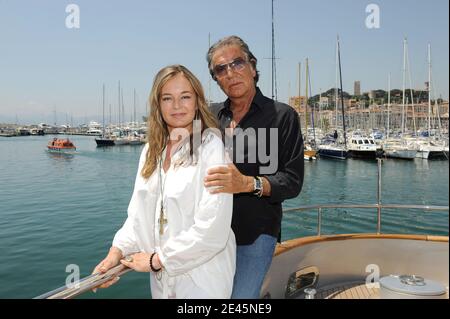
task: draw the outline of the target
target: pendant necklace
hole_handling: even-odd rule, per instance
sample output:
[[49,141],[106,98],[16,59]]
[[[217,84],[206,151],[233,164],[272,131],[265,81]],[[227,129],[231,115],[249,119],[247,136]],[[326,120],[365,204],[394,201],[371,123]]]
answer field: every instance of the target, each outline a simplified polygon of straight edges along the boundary
[[159,227],[159,234],[162,235],[164,234],[164,227],[168,222],[169,221],[165,218],[164,209],[164,192],[165,184],[167,176],[167,171],[163,181],[162,176],[163,163],[161,158],[160,163],[159,171],[160,183],[160,192],[161,196],[160,203],[160,213],[158,221]]
[[[167,171],[163,181],[162,176],[163,163],[162,159],[160,159],[159,164],[159,173],[160,193],[161,197],[160,202],[160,214],[158,220],[159,228],[159,232],[160,236],[164,234],[164,225],[168,223],[168,221],[165,217],[164,210],[164,192],[165,184],[167,176]],[[156,279],[160,281],[162,277],[162,270],[155,274],[156,278]],[[155,232],[153,232],[154,242],[156,244],[155,236]],[[159,237],[160,246],[161,244],[161,238]],[[153,251],[156,253],[156,250]]]

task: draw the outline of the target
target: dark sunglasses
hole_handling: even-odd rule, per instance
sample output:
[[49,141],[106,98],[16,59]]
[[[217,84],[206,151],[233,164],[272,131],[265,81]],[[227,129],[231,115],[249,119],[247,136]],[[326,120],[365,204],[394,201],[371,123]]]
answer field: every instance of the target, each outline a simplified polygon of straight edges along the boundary
[[229,63],[223,64],[218,65],[213,68],[213,72],[215,76],[215,77],[219,78],[222,77],[227,74],[228,68],[229,68],[233,71],[240,71],[244,69],[247,62],[246,60],[240,57],[238,57]]

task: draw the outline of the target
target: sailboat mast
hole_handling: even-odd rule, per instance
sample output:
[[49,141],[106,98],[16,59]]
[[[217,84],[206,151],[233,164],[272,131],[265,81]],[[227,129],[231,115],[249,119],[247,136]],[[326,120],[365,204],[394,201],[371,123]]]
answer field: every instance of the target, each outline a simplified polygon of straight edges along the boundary
[[405,111],[406,91],[405,85],[406,81],[406,54],[407,40],[405,37],[403,47],[403,91],[402,106],[401,125],[401,131],[402,135],[404,134],[405,122]]
[[103,117],[103,128],[102,137],[106,136],[105,135],[105,84],[103,84],[103,96],[102,101]]
[[124,125],[124,127],[126,122],[125,117],[124,101],[123,98],[123,88],[121,88],[121,102],[122,116],[122,120]]
[[336,50],[335,63],[336,67],[335,72],[335,130],[339,129],[338,128],[338,63],[339,65],[338,58],[338,44],[336,44]]
[[120,97],[121,93],[120,85],[120,81],[119,79],[118,86],[118,121],[119,119],[118,123],[120,128],[121,124],[121,105],[120,101],[121,101]]
[[[313,132],[313,137],[314,145],[316,145],[315,126],[314,109],[314,105],[312,105],[311,108],[311,124]],[[307,82],[309,87],[309,91],[308,92],[310,97],[312,97],[311,81],[309,65],[309,61],[307,58]]]
[[342,118],[343,124],[343,128],[344,140],[345,148],[347,148],[346,132],[345,117],[344,105],[343,92],[342,74],[341,65],[340,50],[340,46],[339,37],[337,38],[338,48],[338,57],[339,67],[340,87],[341,92],[340,94],[341,100]]
[[388,79],[388,97],[387,114],[387,137],[389,140],[390,128],[390,115],[391,97],[391,75],[389,72]]
[[320,129],[323,130],[323,126],[322,111],[322,88],[320,88],[319,99],[319,111],[318,118],[319,116]]
[[441,136],[442,129],[441,125],[440,108],[438,101],[437,97],[436,99],[436,94],[434,90],[435,104],[435,109],[437,113],[438,127],[438,133],[440,138]]
[[[406,50],[406,56],[408,75],[410,89],[411,103],[413,122],[414,132],[417,132],[415,116],[415,108],[414,101],[412,79],[411,74],[411,70],[409,56],[409,50]],[[407,121],[407,115],[408,113],[406,109],[406,111],[406,123]]]
[[305,71],[305,109],[304,113],[305,119],[305,126],[306,138],[308,134],[308,96],[308,67],[309,69],[308,62],[308,58],[306,58]]
[[[299,103],[299,107],[298,109],[300,113],[301,107],[301,62],[299,62],[298,65],[298,93]],[[306,128],[303,129],[306,130]],[[306,131],[305,132],[306,134]]]
[[272,63],[272,98],[273,100],[277,100],[277,96],[276,79],[276,72],[275,53],[275,42],[274,23],[274,0],[272,0],[271,5],[272,5],[271,9],[272,17]]
[[136,91],[134,88],[133,97],[133,125],[136,125]]
[[428,44],[428,88],[428,136],[432,135],[431,134],[431,90],[431,46],[432,45]]

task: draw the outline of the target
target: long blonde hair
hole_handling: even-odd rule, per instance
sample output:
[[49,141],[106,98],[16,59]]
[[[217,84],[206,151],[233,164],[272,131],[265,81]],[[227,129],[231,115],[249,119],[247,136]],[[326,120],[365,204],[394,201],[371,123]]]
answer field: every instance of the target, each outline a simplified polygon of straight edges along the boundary
[[[146,156],[146,161],[142,169],[141,174],[147,180],[156,169],[159,159],[169,139],[169,131],[167,125],[162,116],[160,103],[161,99],[161,92],[164,85],[170,80],[181,73],[190,83],[196,95],[196,103],[198,110],[198,118],[201,122],[201,134],[205,129],[212,128],[217,128],[217,122],[214,116],[210,111],[207,104],[202,86],[199,80],[185,67],[181,65],[170,65],[160,70],[155,77],[149,98],[150,114],[148,118],[148,125],[147,140],[149,147]],[[192,133],[190,139],[190,145],[192,146]],[[192,147],[191,148],[191,156],[192,154]]]

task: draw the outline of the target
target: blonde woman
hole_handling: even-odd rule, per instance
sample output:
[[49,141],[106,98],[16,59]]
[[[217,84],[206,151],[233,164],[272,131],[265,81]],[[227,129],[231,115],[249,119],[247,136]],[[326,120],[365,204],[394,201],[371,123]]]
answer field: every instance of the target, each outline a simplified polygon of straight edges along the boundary
[[[211,194],[203,185],[208,168],[225,163],[224,148],[221,138],[213,132],[216,125],[214,117],[209,111],[201,84],[197,78],[186,68],[180,65],[172,65],[164,68],[156,75],[150,97],[151,112],[148,121],[148,141],[141,155],[133,194],[128,209],[128,216],[122,228],[116,233],[110,250],[106,258],[96,266],[93,273],[103,273],[120,263],[139,272],[150,272],[151,293],[153,298],[230,298],[235,270],[235,255],[236,247],[234,234],[231,229],[232,204],[233,198],[231,194]],[[115,283],[117,279],[104,284],[99,288],[105,288]]]

